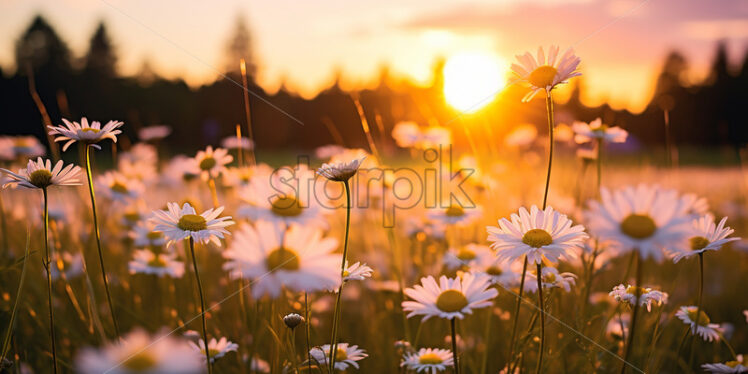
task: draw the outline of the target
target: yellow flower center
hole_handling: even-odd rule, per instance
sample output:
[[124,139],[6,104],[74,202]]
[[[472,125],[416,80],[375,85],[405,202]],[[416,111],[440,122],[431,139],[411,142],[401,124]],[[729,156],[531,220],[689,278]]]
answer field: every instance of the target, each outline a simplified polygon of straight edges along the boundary
[[732,360],[725,363],[725,365],[731,368],[736,368],[737,366],[742,364],[741,362],[736,360]]
[[696,313],[696,308],[689,308],[687,314],[690,320],[700,326],[707,326],[710,322],[710,320],[707,314],[702,310],[699,311],[699,316],[697,320]]
[[301,215],[303,211],[303,209],[300,203],[296,198],[287,196],[280,196],[274,200],[271,204],[271,211],[276,215],[284,217],[295,217]]
[[494,276],[498,276],[502,274],[503,272],[499,267],[495,266],[492,266],[485,270],[488,275]]
[[130,212],[124,214],[124,218],[129,222],[134,223],[140,220],[140,214],[137,212]]
[[344,278],[345,277],[346,277],[350,275],[350,272],[348,270],[344,270],[342,274]]
[[132,357],[121,365],[129,371],[133,371],[135,372],[142,371],[144,372],[154,368],[157,362],[156,362],[155,358],[150,355],[146,352],[141,352]]
[[207,224],[206,220],[202,216],[194,214],[185,214],[178,220],[177,227],[182,230],[195,232],[207,229]]
[[152,260],[148,262],[148,266],[151,267],[159,268],[163,268],[167,266],[166,262],[162,259],[160,255],[156,255]]
[[128,190],[126,186],[118,181],[116,181],[111,185],[110,189],[114,192],[122,194],[127,194]]
[[472,260],[476,258],[476,254],[475,252],[463,247],[458,251],[457,258],[463,261],[468,261]]
[[452,205],[447,208],[445,212],[446,216],[451,217],[459,217],[464,215],[465,213],[464,209],[460,206],[454,205]]
[[207,171],[211,169],[216,166],[217,162],[214,157],[206,157],[200,162],[199,166],[201,170]]
[[299,256],[293,250],[285,248],[278,248],[269,253],[266,259],[266,265],[269,271],[282,270],[295,271],[300,268]]
[[554,273],[548,272],[550,273],[545,274],[542,276],[542,280],[544,283],[553,284],[556,282],[556,277],[555,273]]
[[153,241],[160,239],[163,237],[163,233],[161,232],[157,232],[153,231],[146,234],[147,239]]
[[552,236],[546,231],[542,229],[531,229],[524,234],[522,240],[523,243],[530,246],[535,248],[539,248],[543,246],[552,244],[553,240]]
[[85,132],[89,132],[98,133],[102,130],[93,128],[87,127],[89,128],[82,128],[81,131]]
[[461,310],[468,305],[468,301],[463,293],[457,290],[451,289],[442,292],[438,297],[436,301],[436,305],[439,310],[449,313],[453,312],[457,312]]
[[421,355],[419,358],[419,363],[425,365],[437,365],[442,363],[443,362],[442,358],[438,355],[434,353],[428,353]]
[[528,80],[533,86],[540,87],[544,88],[552,85],[555,77],[557,73],[557,69],[553,67],[548,65],[544,65],[537,68],[529,74]]
[[52,184],[52,175],[50,171],[46,169],[39,169],[29,174],[29,179],[30,183],[37,187],[42,188],[46,187]]
[[335,355],[335,361],[337,362],[341,362],[347,359],[348,357],[346,350],[342,348],[337,348]]
[[620,228],[623,233],[635,239],[644,239],[653,235],[657,229],[656,225],[651,216],[639,214],[631,214],[624,219],[620,224]]
[[[220,353],[220,351],[214,348],[209,348],[208,351],[209,356],[213,359]],[[205,353],[205,350],[204,349],[200,350],[204,353]]]
[[638,297],[648,292],[647,291],[647,290],[641,287],[638,287],[629,285],[626,289],[626,293],[637,296]]
[[703,249],[710,244],[710,242],[707,238],[700,236],[695,236],[697,237],[693,237],[688,241],[690,241],[691,249],[695,251]]

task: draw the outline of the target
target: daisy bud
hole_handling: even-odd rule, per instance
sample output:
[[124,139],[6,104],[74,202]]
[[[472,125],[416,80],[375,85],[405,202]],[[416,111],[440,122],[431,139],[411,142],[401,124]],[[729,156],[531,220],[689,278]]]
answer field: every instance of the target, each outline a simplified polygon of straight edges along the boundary
[[300,315],[295,313],[291,313],[283,317],[284,322],[288,328],[293,329],[305,321],[304,317]]

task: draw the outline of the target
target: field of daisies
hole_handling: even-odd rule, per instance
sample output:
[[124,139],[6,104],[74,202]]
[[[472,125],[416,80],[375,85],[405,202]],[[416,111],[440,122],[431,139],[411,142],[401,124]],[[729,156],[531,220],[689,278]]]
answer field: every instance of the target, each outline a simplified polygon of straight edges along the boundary
[[605,147],[628,140],[625,129],[599,121],[555,124],[552,89],[579,75],[579,59],[572,50],[520,55],[514,67],[515,83],[529,86],[525,101],[544,95],[550,136],[539,137],[535,129],[517,127],[500,147],[483,147],[485,139],[472,139],[467,149],[452,146],[452,128],[400,122],[390,134],[402,151],[397,155],[382,155],[364,123],[369,149],[350,149],[338,144],[318,148],[308,162],[283,166],[256,156],[250,138],[239,135],[187,155],[165,155],[157,145],[170,134],[170,128],[156,125],[138,130],[139,142],[117,142],[126,123],[115,120],[64,119],[46,129],[52,142],[48,150],[36,137],[0,137],[2,168],[0,266],[2,372],[13,373],[575,373],[739,373],[748,371],[748,300],[748,242],[739,239],[748,227],[744,172],[737,168],[664,167],[619,162]]

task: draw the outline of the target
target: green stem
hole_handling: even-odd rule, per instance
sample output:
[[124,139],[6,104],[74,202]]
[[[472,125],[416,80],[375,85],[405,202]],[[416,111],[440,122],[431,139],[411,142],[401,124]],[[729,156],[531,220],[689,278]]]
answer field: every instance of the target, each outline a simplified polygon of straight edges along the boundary
[[9,350],[16,317],[18,305],[25,281],[25,277],[30,249],[30,227],[27,231],[27,235],[24,259],[23,262],[20,279],[15,301],[11,313],[7,331],[3,341],[2,350],[0,353],[0,364],[4,361]]
[[351,197],[350,188],[348,180],[343,181],[346,194],[346,222],[344,240],[344,245],[341,268],[341,282],[336,299],[336,304],[333,319],[333,324],[330,354],[330,373],[334,372],[334,367],[337,349],[337,337],[340,314],[342,314],[341,305],[341,296],[344,284],[343,280],[347,259],[348,243],[350,226],[351,204]]
[[539,312],[541,321],[540,328],[540,345],[539,350],[538,361],[536,369],[536,373],[541,373],[543,358],[545,338],[545,316],[543,296],[542,289],[542,263],[537,263],[537,284],[538,290]]
[[451,329],[451,340],[453,356],[453,361],[455,374],[459,374],[460,372],[459,368],[460,368],[458,361],[458,355],[456,335],[456,323],[455,318],[450,319]]
[[50,335],[53,363],[53,372],[57,374],[57,359],[55,337],[55,330],[53,310],[52,283],[50,268],[51,259],[49,250],[48,235],[49,224],[48,209],[48,194],[46,188],[42,188],[44,201],[44,209],[43,213],[44,227],[45,257],[43,261],[43,265],[46,271],[47,279],[48,302],[50,330]]
[[304,291],[305,315],[304,314],[305,322],[306,347],[307,355],[307,363],[306,365],[308,369],[308,373],[310,374],[312,373],[311,368],[312,363],[310,346],[311,342],[311,325],[309,309],[308,297],[308,293]]
[[[697,302],[696,319],[696,323],[698,329],[698,323],[699,323],[702,304],[703,291],[704,277],[704,261],[703,252],[699,252],[699,288]],[[688,365],[689,368],[692,367],[693,361],[694,351],[696,343],[695,338],[691,345],[689,356]]]
[[507,365],[509,365],[512,361],[516,339],[516,336],[519,319],[519,314],[522,298],[524,288],[525,278],[527,270],[528,262],[527,256],[525,256],[523,266],[519,289],[515,306],[514,315],[514,321],[510,341],[509,351],[509,355],[507,359]]
[[550,182],[552,165],[554,145],[554,121],[553,102],[551,92],[547,90],[546,101],[546,105],[548,121],[549,131],[549,155],[547,172],[544,195],[543,200],[543,209],[544,211],[547,205],[547,200]]
[[205,305],[203,291],[199,274],[196,258],[194,247],[194,238],[190,235],[189,241],[189,245],[191,253],[196,280],[198,287],[201,308],[200,313],[202,325],[202,332],[206,357],[206,363],[209,373],[212,373],[212,366],[210,360],[210,353],[208,347],[207,325],[206,321],[205,312]]
[[486,347],[484,351],[482,360],[481,365],[480,373],[485,374],[487,369],[487,363],[488,359],[489,351],[488,347],[490,347],[491,330],[492,330],[491,326],[493,318],[493,307],[488,308],[486,326],[485,324],[484,343]]
[[635,302],[633,308],[632,316],[629,331],[628,341],[625,348],[624,359],[621,370],[621,374],[625,373],[627,365],[629,365],[629,358],[634,347],[633,347],[636,325],[638,312],[640,308],[639,305],[639,299],[641,296],[640,286],[641,286],[642,261],[641,256],[638,255],[638,249],[634,249],[631,257],[636,259],[636,274],[635,278],[636,296]]
[[90,158],[91,145],[85,145],[85,159],[90,196],[91,201],[94,227],[95,235],[100,266],[101,268],[105,291],[110,312],[112,318],[116,336],[120,338],[120,332],[110,291],[107,274],[105,268],[101,243],[100,232],[98,221],[96,204],[91,165]]
[[295,338],[295,329],[291,327],[289,336],[291,352],[291,358],[295,373],[299,373],[298,363],[297,358],[297,354]]
[[2,248],[5,254],[9,251],[9,243],[5,213],[4,204],[1,191],[0,192],[0,226],[2,231],[2,235],[3,239],[2,240],[3,246]]

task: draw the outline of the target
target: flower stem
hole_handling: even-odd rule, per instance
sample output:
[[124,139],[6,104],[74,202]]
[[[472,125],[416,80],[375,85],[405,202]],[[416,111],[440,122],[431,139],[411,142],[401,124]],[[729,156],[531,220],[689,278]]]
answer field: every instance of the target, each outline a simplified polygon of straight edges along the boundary
[[20,279],[15,301],[12,309],[6,334],[3,341],[2,350],[0,353],[0,363],[4,362],[7,353],[9,349],[15,322],[19,302],[25,281],[25,277],[29,255],[30,247],[30,229],[28,227],[23,266],[22,267]]
[[205,314],[205,305],[203,291],[199,274],[196,258],[194,247],[194,238],[190,235],[189,241],[189,245],[191,253],[195,275],[199,293],[200,301],[201,308],[200,313],[202,325],[202,332],[206,357],[206,363],[209,373],[212,373],[212,366],[210,360],[210,353],[208,347],[207,326]]
[[456,322],[455,318],[450,319],[451,329],[451,340],[453,356],[453,361],[455,374],[459,374],[460,372],[459,368],[460,368],[458,361],[458,355],[456,335]]
[[641,257],[638,253],[638,249],[635,249],[632,253],[632,262],[635,257],[636,263],[636,273],[635,277],[636,297],[633,309],[628,339],[625,349],[623,362],[621,370],[621,374],[625,373],[627,365],[629,365],[629,358],[634,347],[633,347],[636,325],[639,308],[639,299],[641,296],[641,288],[640,290],[642,271],[642,261]]
[[49,225],[48,208],[48,194],[46,188],[42,188],[43,193],[44,207],[43,216],[44,226],[45,257],[43,260],[43,265],[46,271],[47,280],[48,302],[49,313],[50,333],[51,346],[53,362],[53,372],[57,374],[57,361],[55,337],[55,331],[52,294],[52,282],[50,268],[51,259],[49,251],[48,234]]
[[4,205],[2,195],[0,192],[0,224],[2,236],[3,250],[6,254],[9,250],[9,242],[7,230],[7,225],[6,221]]
[[528,262],[527,255],[524,258],[523,268],[521,277],[519,290],[517,296],[514,313],[514,321],[510,341],[509,351],[509,355],[507,361],[507,366],[511,365],[514,347],[516,340],[516,336],[519,319],[519,314],[522,298],[524,288],[525,278],[527,270]]
[[101,268],[105,291],[107,298],[108,305],[112,318],[115,331],[115,335],[119,338],[120,334],[119,328],[109,288],[108,278],[105,268],[101,243],[100,232],[98,222],[92,173],[90,159],[90,145],[85,145],[85,159],[89,189],[92,207],[92,211],[95,235],[100,266]]
[[[697,301],[696,320],[696,329],[698,329],[698,323],[699,323],[702,304],[703,291],[704,277],[704,262],[703,251],[698,254],[699,258],[699,288]],[[696,343],[696,340],[694,339],[691,345],[688,363],[688,367],[692,367],[693,361],[694,351]]]
[[545,315],[543,298],[542,287],[542,263],[537,263],[537,276],[538,298],[540,310],[539,312],[541,320],[540,329],[540,345],[539,350],[538,361],[536,369],[536,373],[541,373],[542,369],[542,365],[544,349],[545,337]]
[[336,299],[335,312],[334,311],[333,321],[332,336],[330,354],[330,372],[334,372],[334,367],[337,350],[337,338],[339,319],[342,312],[341,307],[341,296],[344,284],[343,279],[343,275],[345,270],[347,259],[348,244],[350,225],[351,203],[351,196],[349,182],[349,180],[343,181],[346,194],[346,222],[344,240],[344,247],[342,256],[341,271],[341,282]]
[[219,203],[215,181],[212,177],[211,177],[208,182],[209,187],[211,194],[214,209],[219,207]]
[[307,357],[307,362],[306,366],[309,370],[308,369],[308,373],[312,374],[311,367],[312,363],[310,347],[311,337],[311,323],[309,310],[308,293],[304,291],[305,315],[304,314],[305,322],[306,347]]
[[554,121],[553,102],[551,92],[547,90],[546,101],[546,105],[548,121],[549,131],[549,153],[547,173],[544,193],[543,202],[543,209],[544,211],[547,205],[547,200],[550,182],[551,173],[553,156],[554,144]]

